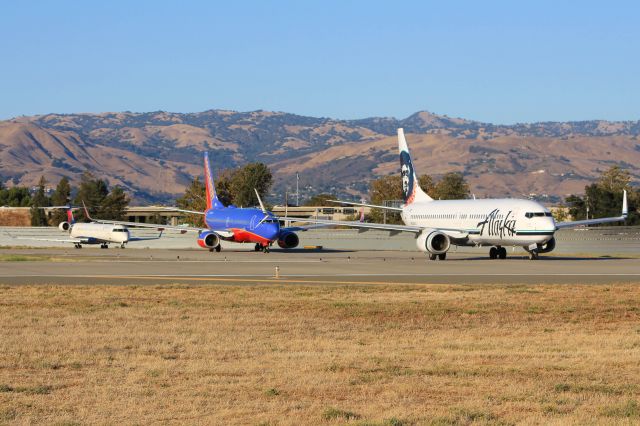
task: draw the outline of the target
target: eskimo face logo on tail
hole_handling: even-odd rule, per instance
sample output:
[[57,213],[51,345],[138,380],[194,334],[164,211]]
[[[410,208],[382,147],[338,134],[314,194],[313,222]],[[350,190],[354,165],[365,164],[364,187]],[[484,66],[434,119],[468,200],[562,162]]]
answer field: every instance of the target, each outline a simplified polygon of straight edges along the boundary
[[414,175],[412,163],[410,157],[408,153],[403,150],[400,155],[401,172],[402,186],[403,197],[406,204],[410,204],[414,200],[415,194],[415,187],[416,183],[414,179]]

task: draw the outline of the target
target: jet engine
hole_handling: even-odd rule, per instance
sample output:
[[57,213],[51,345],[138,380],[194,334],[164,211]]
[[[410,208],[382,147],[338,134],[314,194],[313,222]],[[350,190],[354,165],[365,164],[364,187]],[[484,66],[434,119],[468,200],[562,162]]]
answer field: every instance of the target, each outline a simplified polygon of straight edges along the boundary
[[550,252],[554,249],[556,244],[555,237],[553,237],[545,243],[543,244],[537,244],[538,248],[538,250],[537,248],[538,253],[546,253]]
[[206,249],[210,249],[215,248],[220,245],[220,240],[219,236],[215,233],[211,231],[203,231],[199,234],[197,242],[199,246]]
[[440,231],[434,230],[425,230],[416,238],[416,243],[419,250],[423,252],[428,252],[432,254],[439,254],[446,253],[450,247],[450,239],[448,235]]
[[64,221],[60,223],[59,226],[58,226],[61,231],[69,231],[70,227],[71,229],[71,224],[68,222]]
[[296,233],[292,232],[284,232],[279,235],[278,240],[278,244],[281,248],[286,249],[291,249],[297,247],[299,244],[299,238]]

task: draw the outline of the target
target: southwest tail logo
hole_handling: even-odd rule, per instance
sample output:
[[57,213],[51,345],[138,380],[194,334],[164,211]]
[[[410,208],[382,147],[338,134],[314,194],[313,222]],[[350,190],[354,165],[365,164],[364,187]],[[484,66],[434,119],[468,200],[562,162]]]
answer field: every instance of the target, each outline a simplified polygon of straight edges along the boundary
[[205,183],[206,194],[207,210],[214,208],[220,208],[224,207],[217,197],[211,171],[211,168],[208,155],[208,152],[205,152],[204,157]]

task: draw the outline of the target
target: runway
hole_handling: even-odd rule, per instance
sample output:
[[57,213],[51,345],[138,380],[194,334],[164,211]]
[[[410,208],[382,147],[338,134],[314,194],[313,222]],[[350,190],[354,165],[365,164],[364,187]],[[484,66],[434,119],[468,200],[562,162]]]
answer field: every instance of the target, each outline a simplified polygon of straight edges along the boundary
[[446,261],[429,261],[423,253],[398,251],[341,250],[274,250],[268,254],[244,250],[238,251],[226,250],[220,253],[197,250],[137,249],[48,249],[0,249],[0,284],[75,284],[79,285],[102,284],[154,285],[161,284],[232,284],[255,285],[294,284],[373,284],[377,285],[442,284],[582,284],[640,283],[640,258],[631,256],[547,256],[532,262],[520,252],[504,260],[488,260],[484,250],[473,253],[450,253]]

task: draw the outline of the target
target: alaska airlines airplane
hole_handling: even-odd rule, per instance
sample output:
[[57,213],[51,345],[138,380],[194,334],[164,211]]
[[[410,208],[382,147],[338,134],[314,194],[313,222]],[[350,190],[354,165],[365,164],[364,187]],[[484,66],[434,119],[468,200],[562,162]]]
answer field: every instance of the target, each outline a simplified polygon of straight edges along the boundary
[[420,188],[405,139],[403,129],[398,129],[398,137],[404,205],[397,208],[358,203],[342,202],[351,205],[360,205],[396,211],[400,212],[404,225],[393,225],[353,222],[347,222],[294,218],[283,218],[292,221],[349,226],[359,228],[388,230],[394,232],[411,232],[415,234],[417,249],[428,254],[431,260],[444,260],[451,246],[490,246],[489,255],[491,259],[506,259],[507,253],[506,246],[521,246],[529,253],[530,260],[538,259],[539,254],[551,252],[555,247],[554,231],[563,228],[623,221],[628,215],[626,190],[624,191],[622,212],[621,216],[606,218],[556,223],[550,211],[538,202],[524,199],[492,199],[434,200]]
[[[158,237],[141,238],[139,237],[132,237],[126,227],[121,225],[105,224],[93,222],[87,223],[76,223],[73,215],[71,206],[54,207],[66,209],[67,217],[67,221],[61,222],[58,227],[61,231],[68,232],[70,238],[65,239],[20,237],[13,237],[19,239],[37,241],[45,241],[69,243],[73,243],[76,249],[80,249],[83,245],[91,245],[100,244],[101,248],[106,249],[110,243],[120,244],[120,248],[124,248],[128,242],[160,239],[162,231]],[[90,218],[85,206],[85,215]]]
[[170,208],[169,210],[202,215],[207,228],[163,225],[159,224],[114,221],[94,219],[101,223],[127,226],[177,230],[183,233],[190,231],[198,233],[197,243],[200,247],[214,251],[221,252],[221,240],[239,243],[250,243],[255,244],[255,251],[269,252],[269,248],[276,241],[281,248],[290,249],[297,247],[300,239],[294,231],[304,231],[309,227],[281,227],[278,218],[270,212],[266,210],[257,192],[260,208],[238,208],[232,205],[224,206],[217,196],[213,182],[208,153],[204,153],[205,182],[207,209],[203,212]]

